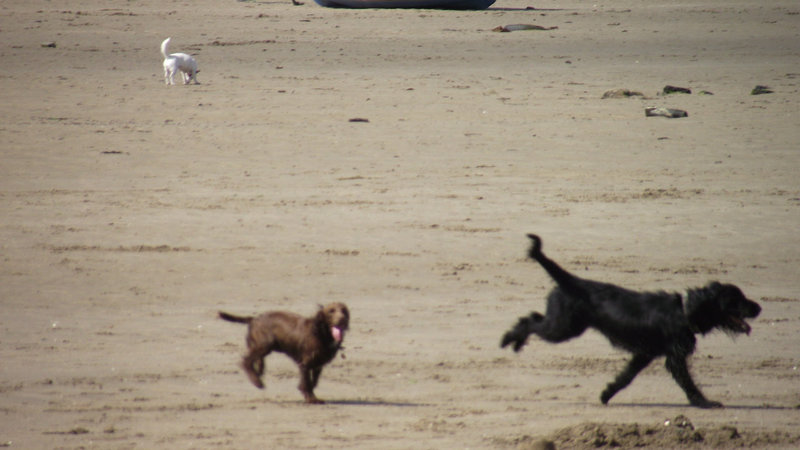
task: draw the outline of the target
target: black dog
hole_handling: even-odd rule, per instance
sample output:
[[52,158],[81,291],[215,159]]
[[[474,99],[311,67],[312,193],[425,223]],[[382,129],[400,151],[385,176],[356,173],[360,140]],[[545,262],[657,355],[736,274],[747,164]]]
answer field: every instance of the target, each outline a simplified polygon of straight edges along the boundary
[[558,285],[548,296],[546,315],[534,312],[527,317],[520,318],[518,323],[502,337],[501,348],[513,343],[514,352],[520,350],[531,333],[549,342],[558,343],[579,336],[589,327],[596,329],[608,338],[613,345],[632,353],[633,357],[627,366],[601,394],[601,400],[604,405],[618,392],[630,384],[634,377],[657,357],[666,356],[666,367],[687,396],[692,406],[707,408],[722,407],[721,403],[707,400],[692,380],[687,365],[687,357],[693,353],[696,342],[695,333],[705,334],[715,329],[720,329],[730,334],[749,333],[751,329],[744,319],[757,317],[761,309],[757,303],[746,298],[739,288],[731,284],[711,282],[706,287],[688,290],[685,303],[679,294],[660,292],[641,293],[625,289],[612,284],[582,279],[572,275],[544,255],[541,250],[541,240],[538,236],[529,234],[532,244],[528,255],[541,264]]

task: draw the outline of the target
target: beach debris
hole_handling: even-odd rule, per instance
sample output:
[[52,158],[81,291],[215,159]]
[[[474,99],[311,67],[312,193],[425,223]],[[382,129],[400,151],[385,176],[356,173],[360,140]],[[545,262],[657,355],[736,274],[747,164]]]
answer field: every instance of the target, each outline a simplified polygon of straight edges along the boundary
[[756,85],[752,90],[750,95],[754,95],[769,94],[774,92],[770,87],[763,85]]
[[510,25],[498,26],[492,29],[492,31],[497,32],[507,32],[527,30],[552,30],[559,28],[556,26],[548,27],[531,24],[508,24]]
[[670,419],[665,420],[664,425],[667,426],[674,426],[680,428],[686,428],[690,430],[694,430],[695,428],[691,422],[686,416],[682,415],[677,415],[674,419],[670,420]]
[[687,88],[680,87],[668,85],[666,85],[663,89],[663,94],[668,95],[666,94],[678,93],[691,94],[691,89]]
[[712,92],[705,90],[703,90],[698,93],[700,95],[714,95],[713,92]]
[[348,120],[350,121],[348,122],[355,123],[369,123],[369,120],[366,118],[352,118]]
[[632,91],[628,89],[621,88],[619,89],[613,89],[607,91],[603,94],[602,99],[609,99],[637,97],[644,97],[643,93],[636,91]]
[[46,48],[56,48],[56,42],[52,41],[47,41],[49,42],[43,42],[41,43],[41,47]]
[[648,117],[658,116],[670,118],[675,118],[688,117],[688,113],[684,110],[667,108],[661,107],[646,107],[645,110],[645,115]]
[[81,427],[77,427],[66,431],[44,431],[43,434],[58,435],[79,435],[91,433],[88,429]]

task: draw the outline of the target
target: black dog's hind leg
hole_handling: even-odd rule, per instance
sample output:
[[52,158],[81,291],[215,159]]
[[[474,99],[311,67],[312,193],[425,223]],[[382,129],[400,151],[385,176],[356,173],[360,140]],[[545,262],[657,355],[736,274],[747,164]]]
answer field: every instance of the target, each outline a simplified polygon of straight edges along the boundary
[[707,400],[693,381],[687,366],[686,357],[675,355],[667,355],[666,362],[666,367],[680,387],[683,389],[691,405],[702,408],[718,408],[723,407],[721,403],[714,401]]
[[603,404],[607,404],[612,397],[621,390],[628,386],[637,375],[652,362],[653,358],[652,356],[641,354],[636,354],[629,362],[625,369],[616,377],[614,381],[608,384],[606,388],[602,393],[600,398]]
[[526,317],[520,318],[517,324],[502,337],[501,348],[513,343],[514,351],[519,351],[525,343],[530,334],[535,334],[544,340],[553,343],[559,343],[581,335],[588,326],[588,315],[586,309],[588,294],[577,278],[562,268],[543,254],[541,250],[541,240],[537,235],[529,234],[532,244],[529,250],[529,257],[539,262],[552,278],[557,282],[558,286],[548,297],[546,315],[535,312]]
[[545,316],[537,312],[533,312],[529,316],[520,318],[517,324],[504,335],[500,347],[504,347],[513,342],[515,351],[519,351],[522,347],[530,334],[535,334],[545,341],[553,343],[560,343],[581,335],[589,326],[580,308],[575,308],[575,302],[567,295],[558,291],[553,291],[548,299],[547,311]]
[[515,326],[510,330],[505,333],[501,341],[501,348],[504,348],[513,342],[513,350],[518,353],[523,346],[524,346],[536,323],[543,321],[543,317],[539,312],[534,312],[529,316],[520,318]]

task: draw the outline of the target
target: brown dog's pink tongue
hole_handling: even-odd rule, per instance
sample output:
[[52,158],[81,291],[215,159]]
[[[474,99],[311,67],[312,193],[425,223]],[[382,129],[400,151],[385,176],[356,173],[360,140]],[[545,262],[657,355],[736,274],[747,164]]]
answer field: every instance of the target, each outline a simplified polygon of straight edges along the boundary
[[342,339],[342,332],[339,328],[334,326],[335,327],[331,327],[331,333],[333,337],[336,342],[340,342]]

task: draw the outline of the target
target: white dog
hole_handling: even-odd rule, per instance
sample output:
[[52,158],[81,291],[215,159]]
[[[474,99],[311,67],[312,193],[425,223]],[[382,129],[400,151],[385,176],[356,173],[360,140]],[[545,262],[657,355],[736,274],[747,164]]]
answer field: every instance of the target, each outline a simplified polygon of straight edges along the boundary
[[192,79],[195,84],[199,84],[196,77],[198,71],[196,59],[190,55],[183,53],[178,53],[168,54],[168,48],[171,38],[167,38],[161,44],[161,52],[164,58],[163,66],[164,68],[165,82],[168,86],[174,84],[174,75],[180,70],[183,80],[183,84],[188,84]]

